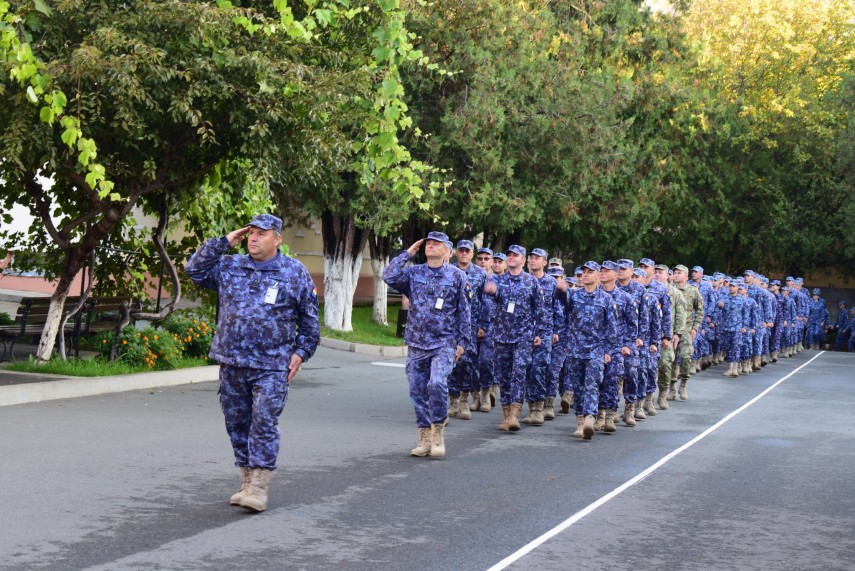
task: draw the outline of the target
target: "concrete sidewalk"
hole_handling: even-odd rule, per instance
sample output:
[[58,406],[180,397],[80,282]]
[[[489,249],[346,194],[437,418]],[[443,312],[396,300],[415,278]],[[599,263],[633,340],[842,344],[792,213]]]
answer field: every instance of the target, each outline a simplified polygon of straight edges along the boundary
[[[102,394],[213,381],[219,379],[219,365],[167,371],[150,372],[108,377],[71,377],[34,373],[24,373],[9,371],[0,368],[0,406],[5,406],[35,402],[97,395]],[[407,357],[407,347],[377,346],[354,343],[325,338],[321,338],[320,346],[335,350],[351,352],[363,355],[391,358]],[[15,357],[19,360],[26,359],[35,352],[35,346],[20,345],[15,347]]]

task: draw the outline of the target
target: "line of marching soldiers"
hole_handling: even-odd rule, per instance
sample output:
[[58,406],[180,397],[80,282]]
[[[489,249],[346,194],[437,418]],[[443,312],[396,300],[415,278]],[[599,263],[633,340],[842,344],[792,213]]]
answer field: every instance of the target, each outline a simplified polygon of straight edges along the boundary
[[[498,405],[502,407],[501,431],[517,432],[523,424],[537,426],[555,418],[556,410],[577,416],[574,437],[590,441],[596,431],[615,432],[620,421],[629,427],[669,407],[669,400],[688,400],[687,383],[694,372],[727,361],[729,377],[753,372],[783,356],[792,356],[810,342],[813,320],[819,319],[819,304],[802,292],[802,280],[789,277],[785,286],[749,270],[737,279],[718,273],[705,277],[703,268],[657,264],[652,259],[587,261],[567,277],[561,261],[538,247],[529,252],[521,245],[512,245],[503,253],[475,247],[472,241],[460,240],[455,249],[444,233],[431,232],[394,259],[384,272],[384,280],[407,296],[410,304],[405,341],[408,347],[407,375],[419,433],[419,445],[410,452],[414,456],[445,456],[444,431],[450,417],[468,421],[474,412],[488,412]],[[428,263],[410,265],[423,242]],[[520,419],[524,402],[529,406],[526,417]],[[624,398],[624,412],[619,413],[619,399]]]

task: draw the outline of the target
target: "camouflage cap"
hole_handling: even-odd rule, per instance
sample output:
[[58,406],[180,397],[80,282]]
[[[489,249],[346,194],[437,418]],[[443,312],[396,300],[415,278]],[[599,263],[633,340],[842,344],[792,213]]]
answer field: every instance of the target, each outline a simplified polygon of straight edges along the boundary
[[703,273],[704,271],[703,267],[697,265],[692,268],[692,271],[695,271]]
[[504,262],[507,258],[505,254],[500,252],[493,254],[493,260],[497,259]]
[[588,269],[592,271],[599,272],[601,269],[600,265],[597,262],[593,261],[588,261],[583,264],[582,268],[584,268]]
[[771,286],[780,286],[781,284],[780,280],[772,280],[770,283]]
[[559,277],[564,276],[564,269],[559,266],[554,266],[547,268],[546,273],[551,276],[555,277]]
[[655,267],[656,270],[669,271],[669,267],[665,264],[656,264]]
[[642,258],[639,263],[639,266],[642,266],[651,267],[651,268],[655,267],[655,263],[652,259],[648,258]]
[[478,249],[477,254],[487,254],[491,256],[493,256],[493,251],[489,248],[483,247]]
[[448,236],[445,233],[437,231],[430,231],[424,240],[431,240],[439,242],[446,244],[450,243]]
[[512,252],[521,256],[524,257],[526,256],[526,249],[519,245],[514,244],[507,248],[506,253],[510,253]]
[[820,289],[818,288],[814,288],[812,291],[812,295],[817,296],[821,295],[820,294]]
[[563,262],[562,262],[561,258],[550,258],[548,262],[549,266],[563,266]]
[[534,248],[530,253],[530,255],[536,255],[541,257],[545,259],[548,258],[548,254],[544,249],[540,248]]
[[474,244],[472,241],[463,239],[463,240],[458,241],[456,248],[459,250],[462,249],[474,250]]
[[673,269],[675,271],[681,271],[687,273],[688,273],[688,269],[685,265],[681,264],[677,264]]
[[271,214],[260,214],[253,217],[253,218],[247,226],[251,226],[266,230],[273,230],[278,233],[281,233],[282,223],[281,219]]
[[601,270],[605,270],[616,271],[618,270],[618,264],[615,262],[611,260],[605,260],[601,265]]
[[634,277],[646,278],[648,273],[644,270],[640,268],[636,268],[633,272]]
[[634,262],[633,260],[625,259],[619,259],[618,261],[617,259],[617,264],[620,269],[633,269],[634,267]]

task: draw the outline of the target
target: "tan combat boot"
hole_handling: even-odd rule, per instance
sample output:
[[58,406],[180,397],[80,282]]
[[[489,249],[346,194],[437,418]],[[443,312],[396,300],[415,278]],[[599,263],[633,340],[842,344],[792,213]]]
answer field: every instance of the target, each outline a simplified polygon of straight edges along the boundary
[[262,512],[266,510],[268,501],[268,492],[271,470],[260,468],[253,468],[251,471],[251,480],[246,494],[240,500],[239,506],[257,512]]
[[658,403],[660,410],[668,410],[669,406],[667,400],[667,389],[660,387],[659,390]]
[[431,449],[431,428],[418,428],[419,440],[417,447],[410,451],[410,456],[421,457],[429,456]]
[[625,405],[623,420],[627,426],[633,427],[637,424],[635,419],[634,412],[634,403],[627,402]]
[[643,401],[637,400],[634,404],[633,411],[634,409],[634,418],[637,420],[646,420],[646,415],[644,411],[643,405]]
[[777,363],[778,359],[779,353],[778,351],[773,351],[771,354],[771,362],[773,363]]
[[469,406],[469,410],[476,412],[480,409],[480,391],[471,391],[472,401]]
[[669,385],[669,389],[667,395],[667,400],[671,401],[676,400],[676,381],[672,380]]
[[584,417],[583,432],[582,438],[585,440],[591,440],[594,433],[594,415],[587,415]]
[[584,415],[576,415],[576,423],[577,427],[575,432],[572,435],[573,437],[578,438],[582,438],[583,434],[584,419]]
[[751,373],[751,368],[748,360],[743,360],[742,362],[741,360],[741,365],[740,374],[747,375]]
[[654,393],[651,392],[646,395],[644,407],[644,412],[649,416],[656,416],[657,412],[654,405]]
[[555,417],[555,412],[554,405],[555,397],[548,397],[544,403],[543,416],[544,420],[553,420]]
[[490,389],[488,388],[481,388],[480,391],[480,406],[478,410],[481,412],[489,412],[492,407],[490,395],[489,393]]
[[462,390],[459,401],[458,416],[461,420],[467,420],[471,419],[471,415],[470,408],[468,402],[469,393]]
[[522,403],[512,403],[510,406],[510,414],[508,420],[508,426],[510,431],[516,431],[520,430],[519,418],[522,408]]
[[432,424],[431,427],[430,450],[430,457],[444,457],[446,452],[444,441],[444,430],[445,426],[442,424]]
[[761,361],[760,356],[753,356],[751,362],[751,366],[753,371],[757,371],[761,370]]
[[545,420],[544,415],[544,401],[535,401],[535,416],[532,425],[536,426],[543,425]]
[[521,421],[526,424],[534,424],[536,417],[536,402],[528,402],[528,415]]
[[729,365],[728,370],[723,375],[733,378],[739,376],[738,366],[738,362],[733,362],[728,364]]
[[449,395],[448,417],[457,417],[459,412],[459,396],[455,396]]
[[595,431],[599,431],[603,430],[605,423],[606,413],[605,409],[599,409],[598,412],[595,423],[594,422],[593,429]]
[[500,402],[499,397],[500,387],[496,384],[493,385],[492,384],[489,391],[491,406],[496,406],[496,402]]
[[606,432],[615,432],[616,430],[615,420],[617,416],[617,411],[613,409],[607,409],[605,413],[605,421],[603,429]]
[[680,382],[679,391],[678,393],[680,400],[684,400],[682,401],[688,400],[686,389],[687,381],[686,379],[682,379]]
[[560,403],[561,407],[560,409],[563,414],[569,414],[572,406],[573,406],[573,392],[569,390],[565,390],[562,394]]
[[510,405],[502,405],[503,419],[499,426],[499,430],[508,431],[510,430],[509,424],[510,412]]
[[232,495],[230,499],[230,505],[240,505],[240,501],[246,494],[251,482],[251,469],[248,467],[239,467],[241,478],[241,485],[239,491]]

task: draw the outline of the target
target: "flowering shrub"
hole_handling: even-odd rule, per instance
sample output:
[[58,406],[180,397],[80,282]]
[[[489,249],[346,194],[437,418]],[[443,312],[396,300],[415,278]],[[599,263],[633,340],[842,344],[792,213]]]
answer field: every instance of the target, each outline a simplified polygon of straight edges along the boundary
[[[117,341],[118,359],[130,365],[145,366],[154,370],[165,370],[174,369],[176,361],[183,357],[183,345],[177,336],[163,330],[157,330],[151,327],[140,330],[130,326],[123,329]],[[103,358],[109,358],[114,336],[112,332],[101,337],[99,350]]]
[[205,318],[192,314],[179,314],[173,313],[165,319],[163,325],[164,329],[180,340],[183,344],[185,357],[191,357],[206,358],[210,350],[214,335],[214,331]]

